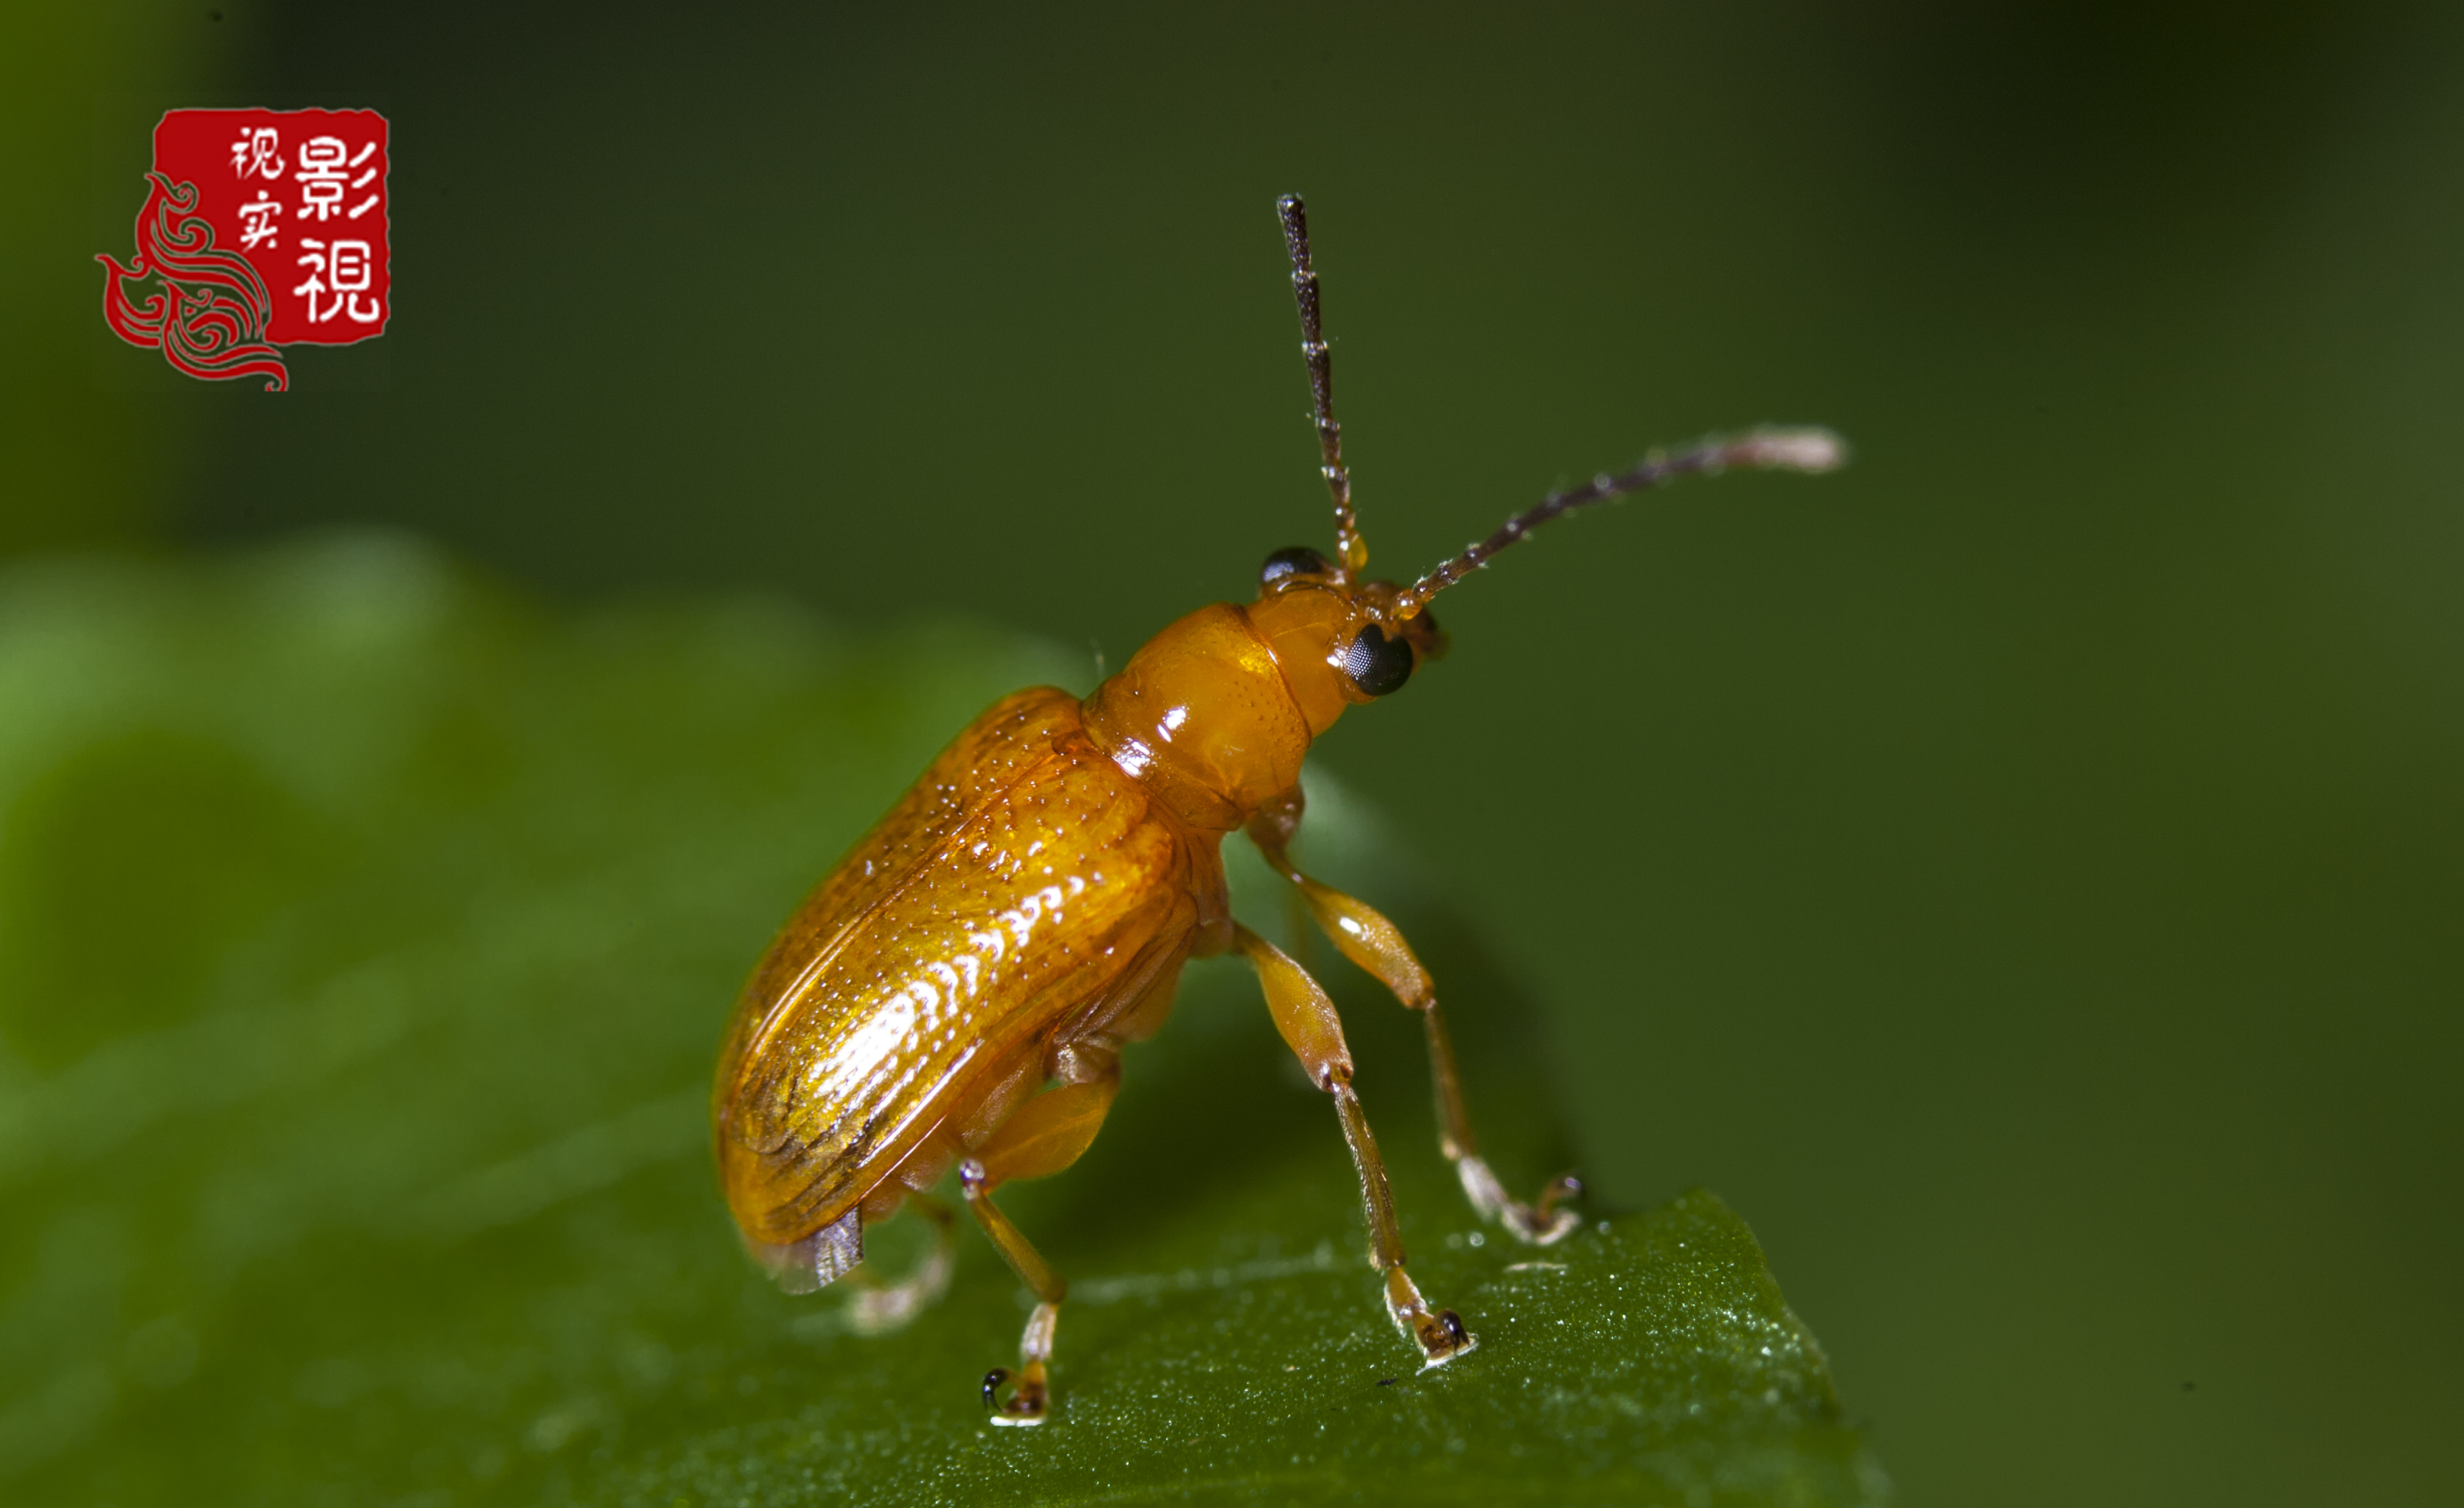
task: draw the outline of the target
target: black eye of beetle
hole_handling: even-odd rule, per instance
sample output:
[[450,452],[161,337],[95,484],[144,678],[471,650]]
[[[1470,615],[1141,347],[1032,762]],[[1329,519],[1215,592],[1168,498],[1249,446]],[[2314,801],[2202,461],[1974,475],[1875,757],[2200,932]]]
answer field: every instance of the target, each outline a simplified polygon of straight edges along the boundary
[[1319,552],[1308,546],[1292,546],[1275,551],[1266,558],[1261,569],[1261,587],[1271,587],[1296,575],[1326,575],[1331,572],[1331,563]]
[[1374,623],[1364,626],[1342,654],[1342,669],[1359,690],[1372,697],[1384,697],[1401,688],[1409,678],[1415,666],[1414,651],[1406,639],[1389,636],[1381,626]]

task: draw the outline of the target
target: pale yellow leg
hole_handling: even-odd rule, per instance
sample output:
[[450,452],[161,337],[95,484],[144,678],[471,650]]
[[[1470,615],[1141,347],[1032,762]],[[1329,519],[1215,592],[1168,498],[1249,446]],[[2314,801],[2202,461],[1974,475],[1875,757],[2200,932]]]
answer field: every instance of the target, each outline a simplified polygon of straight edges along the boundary
[[1420,1348],[1426,1366],[1438,1365],[1472,1348],[1475,1342],[1452,1310],[1431,1309],[1405,1270],[1406,1257],[1387,1174],[1353,1082],[1353,1068],[1332,1003],[1313,979],[1291,959],[1244,926],[1235,928],[1234,946],[1256,969],[1271,1015],[1280,1032],[1316,1084],[1332,1096],[1358,1175],[1370,1233],[1370,1258],[1384,1279],[1388,1309],[1400,1330]]
[[1032,1426],[1045,1418],[1049,1389],[1047,1370],[1061,1301],[1067,1297],[1067,1283],[991,1199],[992,1190],[1004,1182],[1048,1176],[1073,1164],[1093,1141],[1118,1087],[1117,1061],[1110,1055],[1081,1051],[1071,1067],[1093,1076],[1051,1088],[1028,1100],[958,1168],[962,1189],[979,1225],[1040,1301],[1023,1330],[1015,1389],[1005,1402],[998,1398],[999,1387],[1011,1374],[998,1367],[983,1380],[983,1397],[996,1424]]
[[945,1292],[951,1275],[955,1230],[953,1210],[939,1201],[919,1193],[909,1193],[901,1207],[916,1210],[935,1227],[934,1242],[906,1276],[891,1282],[872,1277],[868,1265],[858,1267],[848,1277],[856,1285],[846,1311],[849,1325],[860,1334],[880,1334],[902,1327]]
[[1269,865],[1291,883],[1320,927],[1345,957],[1381,981],[1403,1005],[1423,1018],[1439,1111],[1441,1151],[1455,1164],[1465,1194],[1479,1214],[1495,1221],[1526,1242],[1547,1246],[1573,1231],[1580,1217],[1559,1203],[1581,1188],[1571,1175],[1554,1180],[1532,1205],[1513,1200],[1478,1152],[1450,1038],[1430,977],[1392,920],[1366,903],[1305,876],[1288,860],[1287,846],[1300,819],[1302,799],[1297,789],[1266,809],[1246,829]]

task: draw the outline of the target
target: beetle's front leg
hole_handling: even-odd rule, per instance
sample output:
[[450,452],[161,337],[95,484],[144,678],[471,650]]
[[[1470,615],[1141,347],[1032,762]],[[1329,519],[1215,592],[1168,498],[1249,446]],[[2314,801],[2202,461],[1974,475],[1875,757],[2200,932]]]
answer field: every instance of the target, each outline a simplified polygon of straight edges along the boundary
[[1352,1080],[1353,1069],[1331,1000],[1299,965],[1246,927],[1235,926],[1234,946],[1255,967],[1276,1027],[1316,1084],[1332,1096],[1359,1178],[1370,1232],[1370,1258],[1384,1277],[1386,1303],[1397,1325],[1421,1349],[1425,1366],[1437,1366],[1474,1347],[1475,1341],[1453,1311],[1430,1307],[1405,1270],[1406,1257],[1387,1174]]
[[1245,829],[1268,864],[1290,883],[1320,927],[1347,958],[1380,980],[1400,1002],[1423,1018],[1440,1119],[1441,1149],[1455,1165],[1468,1200],[1483,1218],[1496,1221],[1525,1242],[1547,1246],[1575,1229],[1580,1216],[1560,1203],[1581,1189],[1571,1174],[1553,1180],[1530,1205],[1513,1199],[1478,1151],[1449,1034],[1430,977],[1396,926],[1374,907],[1305,876],[1291,863],[1287,850],[1302,816],[1302,796],[1296,788],[1264,808]]

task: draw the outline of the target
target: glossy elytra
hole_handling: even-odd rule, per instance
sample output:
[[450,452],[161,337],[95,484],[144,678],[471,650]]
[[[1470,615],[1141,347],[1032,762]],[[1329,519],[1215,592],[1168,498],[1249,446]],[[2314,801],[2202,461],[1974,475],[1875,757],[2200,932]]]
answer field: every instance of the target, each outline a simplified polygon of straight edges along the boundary
[[[1455,1313],[1428,1302],[1409,1275],[1396,1212],[1333,1005],[1301,965],[1231,918],[1220,843],[1243,831],[1342,953],[1423,1018],[1441,1113],[1441,1143],[1475,1210],[1530,1244],[1555,1242],[1576,1225],[1561,1179],[1529,1204],[1512,1198],[1478,1153],[1434,985],[1395,925],[1371,906],[1304,876],[1287,854],[1304,811],[1299,782],[1305,753],[1350,707],[1394,694],[1444,647],[1429,600],[1549,519],[1686,474],[1742,466],[1818,472],[1838,464],[1839,443],[1823,430],[1763,430],[1701,444],[1551,496],[1406,587],[1370,579],[1331,407],[1330,364],[1301,200],[1280,200],[1335,531],[1335,555],[1294,546],[1266,557],[1255,602],[1204,607],[1167,627],[1084,699],[1045,686],[1005,697],[966,727],[789,919],[738,1000],[717,1069],[713,1114],[722,1186],[748,1249],[787,1290],[804,1293],[854,1274],[856,1325],[873,1331],[902,1323],[947,1284],[952,1211],[924,1193],[955,1166],[967,1209],[1039,1300],[1025,1328],[1016,1379],[998,1369],[981,1384],[996,1423],[1035,1424],[1046,1416],[1049,1359],[1066,1285],[992,1198],[1001,1184],[1060,1172],[1089,1146],[1120,1084],[1120,1049],[1163,1026],[1185,960],[1235,952],[1254,968],[1275,1027],[1334,1107],[1358,1171],[1385,1308],[1428,1366],[1448,1362],[1476,1343]],[[865,1228],[908,1206],[935,1220],[941,1236],[914,1273],[885,1282],[862,1270]]]

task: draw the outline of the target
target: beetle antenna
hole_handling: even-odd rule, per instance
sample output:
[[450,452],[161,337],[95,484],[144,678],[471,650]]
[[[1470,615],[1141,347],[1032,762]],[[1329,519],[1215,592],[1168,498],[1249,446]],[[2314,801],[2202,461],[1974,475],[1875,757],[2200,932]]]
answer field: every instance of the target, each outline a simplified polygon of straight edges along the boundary
[[1584,485],[1549,495],[1539,503],[1509,518],[1494,533],[1431,570],[1397,598],[1390,611],[1397,621],[1417,615],[1432,597],[1485,565],[1491,557],[1523,540],[1533,528],[1578,509],[1692,474],[1715,475],[1730,466],[1817,474],[1837,469],[1846,461],[1846,446],[1827,428],[1763,428],[1731,437],[1712,436],[1672,455],[1655,454],[1622,474],[1600,474]]
[[1332,499],[1339,559],[1345,571],[1355,574],[1366,568],[1368,555],[1352,502],[1348,472],[1341,454],[1339,426],[1332,411],[1330,350],[1322,330],[1319,286],[1312,264],[1304,201],[1298,194],[1285,194],[1276,201],[1292,266],[1292,280],[1304,333],[1303,351],[1308,365],[1324,475]]

